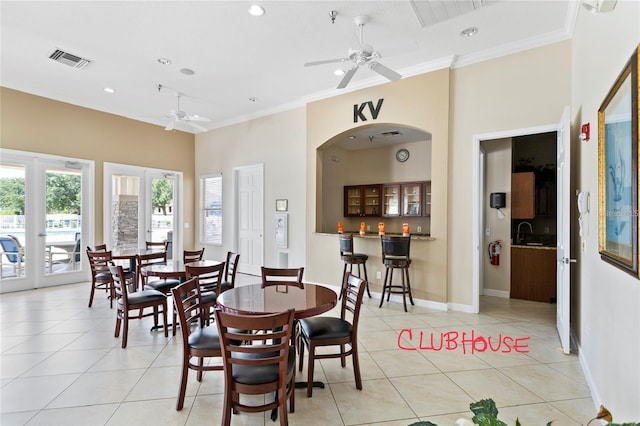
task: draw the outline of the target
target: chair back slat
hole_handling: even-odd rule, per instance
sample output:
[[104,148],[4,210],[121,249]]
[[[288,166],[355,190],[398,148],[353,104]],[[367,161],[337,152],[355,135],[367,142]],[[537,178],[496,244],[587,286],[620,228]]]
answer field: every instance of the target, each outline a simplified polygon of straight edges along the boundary
[[187,279],[190,279],[197,276],[200,289],[200,293],[203,294],[210,292],[216,293],[216,295],[220,294],[222,278],[225,267],[224,263],[208,266],[199,266],[185,265],[186,275]]
[[354,335],[357,335],[357,330],[364,292],[366,287],[366,281],[348,272],[346,272],[343,278],[343,284],[341,290],[342,295],[341,316],[342,320],[348,320],[347,316],[347,312],[350,312],[352,317],[351,320]]
[[199,250],[184,250],[183,253],[183,260],[185,263],[197,261],[201,261],[203,259],[203,255],[205,250],[205,248],[203,248]]
[[304,267],[296,268],[270,268],[262,266],[261,268],[262,280],[262,288],[274,285],[293,285],[301,288],[305,288],[302,281],[304,271]]

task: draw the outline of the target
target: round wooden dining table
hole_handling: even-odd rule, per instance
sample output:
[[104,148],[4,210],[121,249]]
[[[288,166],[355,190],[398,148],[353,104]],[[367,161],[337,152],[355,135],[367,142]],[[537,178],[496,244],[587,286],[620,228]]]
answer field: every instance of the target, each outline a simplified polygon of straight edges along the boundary
[[215,266],[223,263],[222,261],[210,260],[205,260],[189,262],[186,263],[181,260],[170,260],[163,264],[153,264],[141,267],[141,274],[147,277],[151,276],[166,279],[170,278],[179,279],[186,279],[186,265],[198,267],[209,266]]
[[305,283],[303,289],[293,285],[274,285],[263,288],[261,283],[235,287],[223,292],[217,298],[217,305],[225,312],[244,315],[257,315],[281,312],[291,308],[295,309],[294,318],[299,319],[315,316],[328,311],[335,307],[337,302],[337,294],[330,288],[319,285]]

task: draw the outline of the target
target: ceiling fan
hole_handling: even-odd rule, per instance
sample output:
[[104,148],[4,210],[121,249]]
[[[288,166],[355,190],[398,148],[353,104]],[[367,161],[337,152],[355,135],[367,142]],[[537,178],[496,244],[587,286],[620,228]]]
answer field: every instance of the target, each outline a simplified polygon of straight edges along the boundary
[[369,20],[368,15],[359,15],[354,18],[355,24],[359,27],[360,33],[359,39],[360,49],[348,49],[348,57],[310,62],[305,63],[304,66],[312,66],[330,63],[343,62],[351,61],[353,65],[344,75],[337,88],[340,89],[345,88],[349,83],[360,66],[367,65],[370,69],[391,81],[396,81],[402,78],[401,75],[375,60],[381,58],[381,55],[370,45],[363,43],[363,27]]
[[197,115],[190,115],[180,109],[180,101],[182,94],[176,91],[177,103],[177,110],[171,110],[167,117],[170,121],[165,128],[165,130],[169,131],[174,129],[177,123],[184,123],[190,126],[199,131],[204,132],[208,131],[208,129],[196,123],[198,122],[210,122],[209,118]]

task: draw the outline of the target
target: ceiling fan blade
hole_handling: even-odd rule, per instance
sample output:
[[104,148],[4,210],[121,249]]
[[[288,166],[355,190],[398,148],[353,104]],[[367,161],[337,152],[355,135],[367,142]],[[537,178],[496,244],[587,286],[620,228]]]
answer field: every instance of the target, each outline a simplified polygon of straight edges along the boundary
[[206,117],[197,115],[193,115],[191,116],[186,116],[184,119],[187,121],[206,122],[210,122],[210,119]]
[[368,64],[370,69],[379,74],[392,81],[396,81],[402,78],[402,75],[401,75],[385,66],[377,62],[373,61]]
[[344,62],[350,60],[347,58],[339,58],[337,59],[322,60],[320,61],[308,62],[304,64],[305,67],[309,66],[313,66],[325,64],[332,63]]
[[343,78],[337,87],[337,89],[341,89],[346,87],[349,83],[357,70],[358,70],[358,66],[354,66],[354,67],[348,70],[345,74]]
[[165,130],[169,131],[174,129],[175,127],[176,122],[176,118],[174,117],[172,117],[169,122],[165,128]]
[[198,130],[202,132],[206,132],[210,129],[208,129],[200,125],[190,121],[187,121],[186,123],[197,130]]

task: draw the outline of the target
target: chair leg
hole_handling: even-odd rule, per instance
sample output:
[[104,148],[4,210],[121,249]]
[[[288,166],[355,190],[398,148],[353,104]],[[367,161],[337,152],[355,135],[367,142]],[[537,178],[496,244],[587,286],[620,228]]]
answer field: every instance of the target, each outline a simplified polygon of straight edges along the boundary
[[346,360],[345,349],[345,345],[343,344],[344,345],[340,345],[341,361],[341,367],[344,368],[346,367]]
[[224,426],[230,426],[231,424],[233,400],[232,390],[226,386],[224,394],[224,406],[222,420],[221,424]]
[[404,311],[407,312],[406,298],[406,294],[407,290],[406,291],[405,276],[406,275],[405,273],[406,269],[402,267],[401,272],[402,292],[403,301]]
[[202,381],[203,373],[204,358],[203,357],[199,357],[198,360],[198,364],[200,368],[197,372],[197,381],[200,382]]
[[389,268],[386,268],[385,273],[384,281],[383,282],[383,286],[381,294],[381,298],[379,306],[379,308],[382,307],[384,300],[385,293],[387,286],[387,281],[389,273]]
[[299,369],[300,373],[303,369],[304,355],[305,344],[304,340],[301,335],[299,338],[298,348],[299,356]]
[[353,364],[356,387],[358,390],[362,390],[362,381],[360,371],[358,354],[357,347],[357,342],[353,341],[351,344],[352,348],[352,360]]
[[309,341],[309,352],[308,367],[307,390],[307,397],[312,397],[313,381],[314,367],[315,361],[314,357],[315,351],[315,347],[311,341]]
[[370,293],[368,277],[367,273],[366,262],[363,264],[364,275],[366,283],[366,290],[369,298],[371,298],[371,293]]
[[168,318],[167,305],[166,300],[165,300],[162,305],[163,322],[164,326],[164,332],[165,338],[168,338]]
[[123,327],[122,344],[122,348],[126,348],[127,345],[128,329],[129,320],[127,312],[125,310],[123,321]]
[[407,282],[407,285],[408,293],[411,305],[414,305],[414,302],[412,296],[410,281],[409,274],[409,270],[408,266],[405,270]]
[[176,408],[177,412],[178,411],[182,410],[184,404],[184,400],[185,396],[189,370],[188,365],[189,359],[186,353],[184,356],[182,369],[180,385],[178,398]]
[[387,302],[389,302],[393,283],[393,278],[394,268],[389,268],[390,272],[389,275],[389,282],[387,294]]
[[95,292],[95,282],[92,282],[90,296],[88,307],[92,307],[92,304]]

